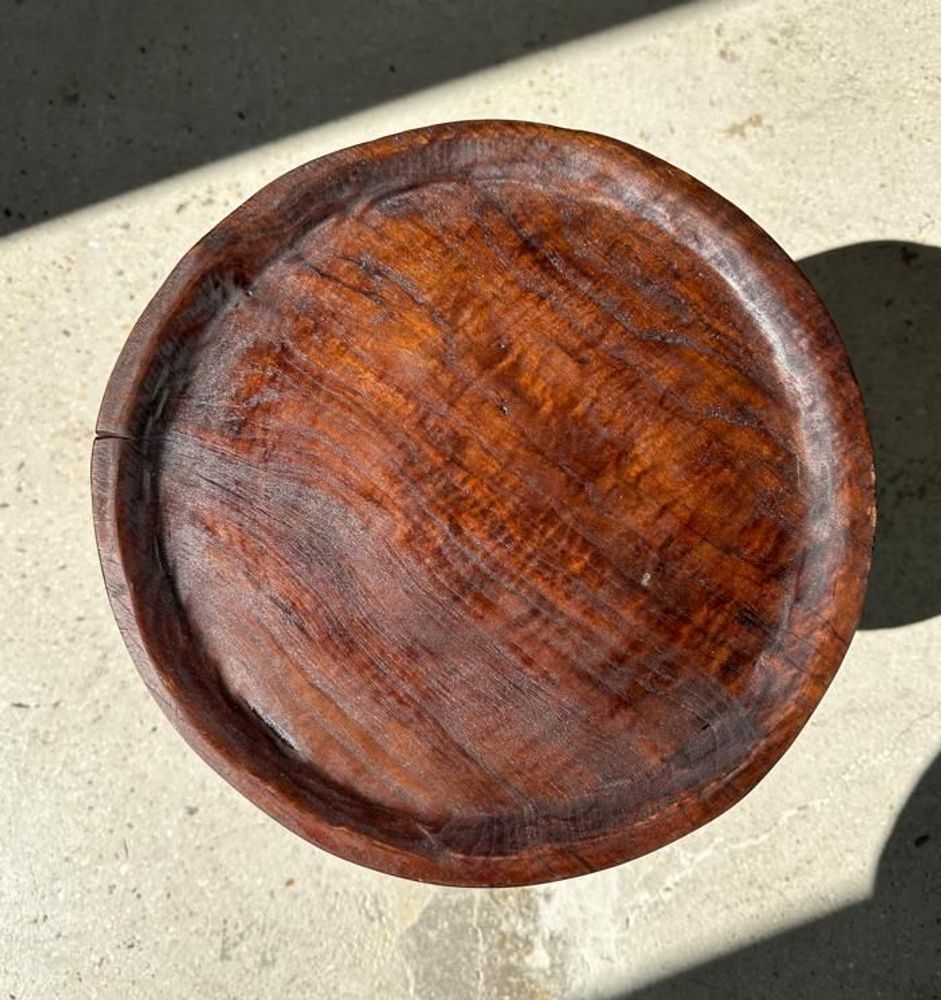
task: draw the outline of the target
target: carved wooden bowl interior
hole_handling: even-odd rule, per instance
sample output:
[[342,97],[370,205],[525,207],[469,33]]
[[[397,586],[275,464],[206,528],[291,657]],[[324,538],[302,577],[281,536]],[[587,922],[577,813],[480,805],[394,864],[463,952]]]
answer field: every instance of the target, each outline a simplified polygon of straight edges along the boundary
[[93,460],[95,520],[104,573],[117,619],[142,676],[177,728],[208,762],[261,808],[313,843],[363,865],[412,878],[462,885],[526,884],[571,876],[635,858],[707,822],[747,793],[793,741],[833,677],[858,622],[874,524],[872,458],[859,397],[841,342],[816,293],[775,243],[729,202],[668,164],[609,138],[529,124],[475,121],[403,133],[319,159],[280,178],[240,207],[185,256],[140,319],[114,371],[102,406]]

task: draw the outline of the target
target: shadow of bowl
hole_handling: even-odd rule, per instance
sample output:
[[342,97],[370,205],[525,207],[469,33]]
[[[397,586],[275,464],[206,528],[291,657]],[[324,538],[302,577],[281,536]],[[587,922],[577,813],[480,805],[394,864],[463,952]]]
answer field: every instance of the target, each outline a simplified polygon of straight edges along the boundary
[[878,519],[872,569],[861,629],[894,628],[941,614],[941,248],[900,242],[873,242],[846,246],[805,259],[800,264],[826,303],[842,335],[862,390],[874,446],[877,476]]

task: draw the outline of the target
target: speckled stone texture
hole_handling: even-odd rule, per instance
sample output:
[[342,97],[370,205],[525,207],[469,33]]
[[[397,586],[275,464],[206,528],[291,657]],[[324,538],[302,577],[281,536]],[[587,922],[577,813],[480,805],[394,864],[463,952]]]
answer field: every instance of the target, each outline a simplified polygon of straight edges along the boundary
[[[73,178],[74,196],[47,202],[83,210],[17,229],[16,213],[41,217],[43,177],[0,192],[13,231],[0,241],[0,547],[5,599],[0,655],[0,995],[26,998],[240,996],[620,1000],[624,998],[929,998],[938,995],[941,888],[941,737],[941,536],[941,336],[941,179],[937,170],[941,99],[937,59],[941,11],[931,0],[899,4],[770,1],[679,4],[546,48],[537,4],[520,35],[530,54],[449,82],[417,72],[395,101],[336,119],[353,102],[307,120],[327,122],[262,146],[131,191]],[[628,866],[549,887],[485,892],[428,887],[373,873],[320,853],[265,817],[206,768],[172,731],[138,679],[113,624],[98,573],[88,503],[88,453],[100,394],[128,329],[171,266],[196,239],[264,182],[318,154],[414,125],[471,117],[529,118],[611,134],[677,163],[738,204],[802,261],[842,327],[869,409],[879,472],[881,509],[872,590],[862,627],[832,688],[791,751],[747,800],[694,835]],[[109,101],[138,93],[140,125],[114,154],[154,162],[153,144],[173,145],[188,81],[154,27],[112,38],[113,85],[84,90],[88,67],[64,47],[20,117],[35,129],[56,124],[47,100],[86,116],[58,155],[82,154],[107,135]],[[267,85],[291,33],[243,66]],[[225,64],[229,33],[249,25],[221,22],[214,59]],[[76,36],[90,27],[62,6],[58,30]],[[332,82],[322,77],[321,88],[284,97],[314,103]],[[372,30],[361,58],[385,56]],[[217,114],[244,112],[216,94]],[[16,37],[0,31],[2,65]],[[142,63],[116,58],[125,45]]]

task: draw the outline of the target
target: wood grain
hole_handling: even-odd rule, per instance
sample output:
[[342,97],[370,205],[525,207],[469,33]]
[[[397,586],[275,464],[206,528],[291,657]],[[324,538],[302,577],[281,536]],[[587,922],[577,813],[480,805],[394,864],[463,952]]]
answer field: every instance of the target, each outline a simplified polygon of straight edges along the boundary
[[746,794],[791,743],[835,673],[858,621],[870,553],[874,513],[872,457],[857,389],[837,334],[816,294],[781,250],[735,207],[677,169],[613,139],[530,124],[474,121],[400,134],[316,160],[275,181],[222,222],[184,258],[140,319],[113,373],[102,406],[93,457],[95,521],[105,578],[119,625],[144,679],[178,729],[211,765],[262,808],[310,841],[351,860],[410,878],[466,885],[509,885],[563,878],[631,859],[700,826]]

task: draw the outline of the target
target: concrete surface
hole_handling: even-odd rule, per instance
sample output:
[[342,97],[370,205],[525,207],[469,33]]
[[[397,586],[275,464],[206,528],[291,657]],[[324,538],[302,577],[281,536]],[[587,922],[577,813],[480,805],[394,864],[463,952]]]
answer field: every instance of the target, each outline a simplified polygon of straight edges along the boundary
[[[687,3],[406,96],[9,235],[0,242],[0,570],[3,596],[0,687],[0,996],[15,998],[132,997],[439,998],[810,997],[941,997],[941,767],[930,767],[941,747],[941,578],[941,421],[937,399],[941,376],[941,150],[941,7],[933,1],[760,0]],[[837,681],[793,749],[753,794],[719,820],[664,850],[621,868],[549,887],[491,892],[430,888],[365,871],[313,849],[273,823],[211,773],[170,729],[138,680],[113,624],[99,578],[89,516],[88,460],[98,399],[129,327],[180,254],[247,194],[293,165],[339,146],[425,122],[479,116],[528,118],[605,132],[643,146],[696,174],[743,207],[809,268],[842,323],[870,405],[881,471],[882,519],[874,596]]]

